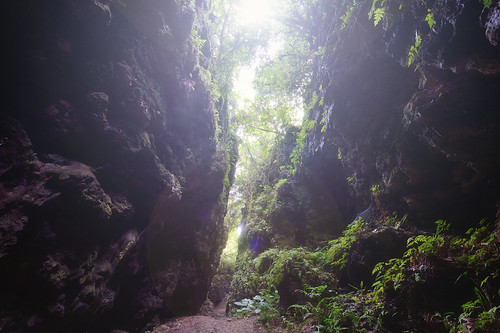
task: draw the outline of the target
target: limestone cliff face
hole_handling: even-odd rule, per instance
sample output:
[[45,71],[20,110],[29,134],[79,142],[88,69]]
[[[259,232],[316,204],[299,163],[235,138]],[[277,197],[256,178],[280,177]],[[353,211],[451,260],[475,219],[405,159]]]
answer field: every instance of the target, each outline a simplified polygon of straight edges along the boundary
[[[387,2],[386,15],[376,27],[368,15],[372,2],[354,7],[352,24],[348,22],[343,30],[334,28],[348,8],[331,8],[326,17],[317,44],[325,48],[325,54],[318,60],[313,83],[319,97],[324,101],[312,110],[309,119],[317,121],[307,140],[304,173],[328,180],[339,174],[345,174],[350,194],[356,197],[357,213],[371,206],[383,220],[396,211],[401,215],[407,213],[410,224],[422,228],[433,229],[433,222],[438,219],[447,219],[457,231],[463,231],[484,217],[494,222],[499,194],[499,181],[497,172],[500,162],[498,151],[500,136],[499,90],[500,86],[500,60],[498,44],[498,6],[486,9],[480,1],[432,1],[425,5],[419,2],[399,3]],[[433,13],[433,24],[425,20],[428,13]]]
[[222,184],[227,170],[226,154],[217,149],[214,105],[200,75],[200,66],[207,65],[190,38],[197,11],[206,10],[205,1],[198,1],[196,9],[190,1],[96,1],[11,2],[6,10],[13,19],[9,21],[9,65],[5,95],[7,102],[1,115],[0,164],[0,329],[11,332],[40,331],[103,331],[117,328],[138,331],[169,313],[182,314],[196,311],[204,300],[224,242],[223,220],[227,190]]

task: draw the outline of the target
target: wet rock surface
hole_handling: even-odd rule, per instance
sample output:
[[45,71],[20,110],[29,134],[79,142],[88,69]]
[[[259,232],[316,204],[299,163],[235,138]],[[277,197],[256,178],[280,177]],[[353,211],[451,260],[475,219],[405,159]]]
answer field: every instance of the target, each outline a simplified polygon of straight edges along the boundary
[[9,84],[5,92],[8,100],[0,119],[0,270],[2,285],[0,289],[0,329],[11,332],[44,331],[99,332],[118,328],[130,331],[143,331],[152,324],[173,314],[195,313],[202,305],[221,253],[225,237],[223,222],[227,192],[222,183],[227,169],[226,155],[217,150],[214,106],[199,74],[200,59],[189,38],[196,11],[207,7],[201,4],[196,10],[188,1],[65,1],[8,3],[7,12],[14,18],[8,38],[11,46],[8,74]]

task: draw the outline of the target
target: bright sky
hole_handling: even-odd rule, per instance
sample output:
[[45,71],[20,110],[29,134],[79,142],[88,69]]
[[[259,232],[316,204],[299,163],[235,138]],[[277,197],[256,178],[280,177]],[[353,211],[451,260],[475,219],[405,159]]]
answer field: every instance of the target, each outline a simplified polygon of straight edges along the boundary
[[263,24],[268,23],[272,20],[273,4],[277,1],[269,0],[240,0],[237,6],[236,19],[239,25],[246,26],[255,26]]
[[[276,13],[276,8],[280,0],[239,0],[236,11],[236,22],[243,27],[262,27],[270,29],[277,18],[272,14]],[[280,40],[275,40],[269,44],[267,48],[258,53],[254,62],[250,65],[244,66],[240,68],[236,76],[234,84],[234,88],[243,103],[247,100],[255,98],[255,92],[252,85],[257,67],[262,63],[262,57],[274,57],[279,51],[284,43]]]
[[242,100],[248,99],[252,99],[255,95],[255,91],[252,86],[253,81],[255,76],[256,68],[257,64],[253,64],[253,65],[241,67],[238,72],[234,84],[235,91]]
[[[274,36],[274,37],[265,48],[259,49],[253,61],[250,65],[242,66],[237,70],[233,84],[233,88],[238,97],[237,104],[239,108],[244,108],[254,99],[256,92],[253,88],[253,83],[257,68],[263,63],[264,59],[271,59],[277,56],[285,44],[283,39]],[[279,18],[274,14],[279,13],[278,9],[283,0],[241,0],[236,2],[237,6],[235,12],[237,24],[244,28],[276,29]],[[303,116],[303,111],[301,107],[296,108],[296,119],[295,124],[300,126]],[[241,168],[237,164],[236,171],[237,176]],[[246,137],[246,140],[250,142],[256,138]],[[240,137],[243,133],[237,133]]]

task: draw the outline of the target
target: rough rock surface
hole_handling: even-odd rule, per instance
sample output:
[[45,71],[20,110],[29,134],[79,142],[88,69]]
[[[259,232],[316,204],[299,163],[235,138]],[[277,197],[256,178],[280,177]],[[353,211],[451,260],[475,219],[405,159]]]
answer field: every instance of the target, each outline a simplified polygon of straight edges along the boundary
[[[499,166],[498,147],[500,140],[500,120],[498,92],[500,87],[500,63],[499,50],[496,40],[498,36],[498,6],[486,10],[480,1],[432,1],[428,3],[411,2],[398,8],[396,3],[388,2],[390,15],[374,27],[374,22],[368,18],[371,3],[355,6],[356,22],[341,30],[327,22],[337,22],[346,8],[332,8],[327,17],[317,44],[325,47],[325,54],[317,63],[314,83],[323,106],[318,106],[311,111],[310,118],[317,122],[307,139],[305,171],[326,180],[337,174],[346,174],[351,193],[356,199],[357,213],[372,205],[382,220],[390,217],[396,211],[408,215],[408,223],[417,227],[431,230],[436,219],[447,219],[456,231],[463,231],[485,218],[494,221],[499,194],[499,180],[497,171]],[[417,35],[421,37],[422,42],[412,63],[408,66],[409,53]],[[425,18],[429,10],[435,15],[432,30]]]
[[11,332],[43,331],[100,332],[113,329],[143,331],[166,315],[196,312],[205,299],[225,238],[223,223],[227,190],[223,185],[228,165],[225,154],[218,150],[215,138],[216,126],[214,106],[198,70],[203,61],[190,38],[196,12],[206,9],[205,1],[198,1],[196,9],[190,1],[124,0],[56,1],[46,2],[34,1],[8,2],[3,11],[16,20],[9,20],[9,65],[4,93],[7,101],[0,118],[0,329]]
[[[481,1],[467,0],[345,2],[318,1],[321,14],[314,22],[319,28],[312,48],[317,51],[309,101],[317,100],[304,124],[315,124],[306,134],[301,166],[281,187],[268,190],[261,186],[252,194],[253,204],[245,213],[250,222],[243,234],[239,255],[242,268],[236,272],[230,302],[256,294],[240,281],[256,281],[264,273],[253,268],[262,262],[263,256],[257,257],[263,250],[274,246],[281,250],[305,247],[312,249],[325,244],[316,234],[323,234],[326,239],[334,239],[345,226],[361,216],[368,225],[365,234],[356,236],[356,241],[348,248],[349,259],[337,278],[339,287],[349,290],[362,284],[369,287],[374,281],[373,268],[378,263],[403,256],[410,236],[435,231],[435,221],[441,219],[450,222],[452,235],[463,234],[485,219],[499,231],[500,181],[498,176],[500,132],[500,89],[499,2],[486,9]],[[422,332],[433,331],[425,322],[422,327],[404,327],[415,313],[458,313],[473,287],[455,282],[463,268],[440,259],[422,266],[427,279],[421,286],[408,288],[401,296],[396,312],[410,314],[387,319],[389,331],[417,330]],[[304,276],[288,274],[277,286],[283,308],[302,302],[293,292],[303,287]],[[290,161],[278,156],[277,163],[266,170],[267,181],[256,185],[279,184],[280,168],[290,165]],[[385,14],[376,27],[368,14],[372,6],[386,5]],[[278,205],[270,207],[265,203],[274,197]],[[281,152],[288,158],[292,149],[285,147]],[[351,20],[344,15],[353,9]],[[432,24],[426,18],[431,12],[433,16]]]
[[[308,246],[313,248],[331,239],[339,236],[344,228],[351,220],[355,209],[353,197],[349,194],[347,185],[345,181],[346,176],[343,170],[335,174],[330,174],[326,177],[318,172],[301,172],[291,177],[291,165],[290,156],[295,146],[298,132],[297,128],[291,128],[285,137],[275,149],[269,163],[257,180],[252,198],[249,198],[243,212],[242,220],[245,227],[240,239],[240,252],[250,248],[255,256],[271,247],[288,248],[300,246]],[[319,161],[315,165],[318,169],[322,170],[325,161]],[[339,163],[335,157],[334,163]]]
[[[353,19],[340,29],[342,18],[351,2],[347,1],[342,6],[320,2],[321,9],[328,11],[317,22],[318,35],[314,37],[314,46],[325,53],[318,52],[311,87],[310,100],[315,92],[317,104],[310,111],[308,121],[314,122],[314,126],[307,134],[302,160],[296,174],[277,190],[278,208],[264,210],[265,204],[259,201],[244,215],[252,224],[268,225],[267,232],[246,229],[247,244],[259,238],[259,253],[270,246],[289,247],[300,245],[314,246],[337,235],[362,212],[370,208],[369,220],[386,221],[396,213],[401,217],[407,213],[407,225],[428,231],[434,229],[434,221],[444,219],[451,223],[454,231],[463,232],[484,218],[495,222],[500,189],[497,171],[500,163],[497,152],[500,139],[500,119],[498,93],[500,86],[500,56],[497,42],[499,27],[498,4],[486,9],[480,1],[450,1],[410,2],[398,8],[399,3],[387,1],[386,16],[376,26],[368,14],[372,5],[370,1],[354,5]],[[265,190],[265,185],[272,185],[288,175],[279,169],[291,164],[289,157],[296,138],[287,138],[266,171],[266,178],[259,183],[253,197],[276,194]],[[409,65],[410,49],[416,42],[417,35],[422,41]],[[424,18],[431,12],[434,16],[432,29]]]

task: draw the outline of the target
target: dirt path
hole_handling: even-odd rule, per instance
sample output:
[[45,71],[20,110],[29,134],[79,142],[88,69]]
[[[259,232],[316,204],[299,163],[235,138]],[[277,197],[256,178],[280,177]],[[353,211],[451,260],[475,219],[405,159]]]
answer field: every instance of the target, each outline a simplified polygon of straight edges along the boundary
[[257,321],[257,317],[244,318],[226,317],[224,301],[221,305],[217,306],[210,315],[202,315],[183,317],[177,318],[156,328],[152,333],[165,333],[169,332],[184,333],[242,333],[267,332],[278,333],[283,331],[279,329],[267,330],[260,322]]
[[164,333],[168,332],[187,333],[241,333],[266,332],[265,328],[254,318],[232,318],[224,317],[216,318],[209,316],[200,316],[193,316],[177,318],[176,320],[162,325],[156,328],[152,333]]

